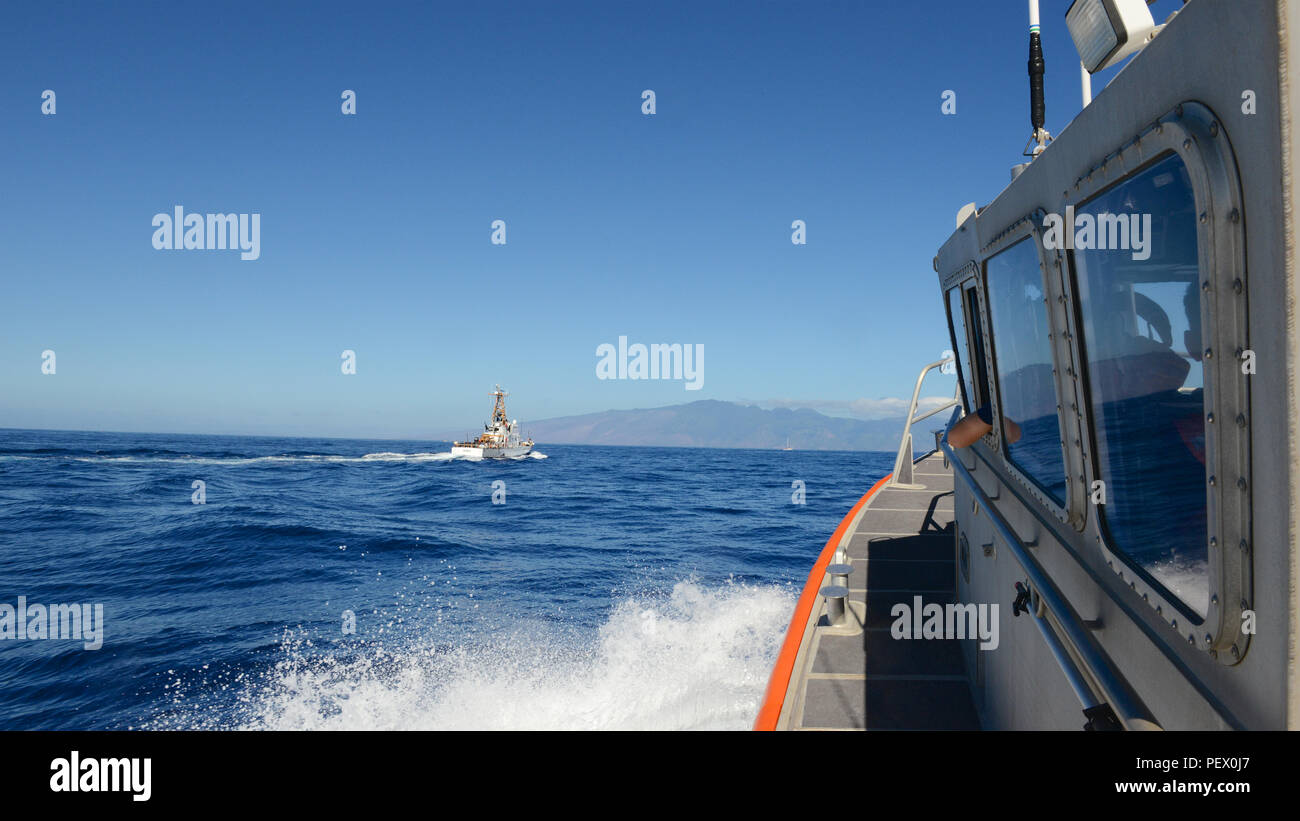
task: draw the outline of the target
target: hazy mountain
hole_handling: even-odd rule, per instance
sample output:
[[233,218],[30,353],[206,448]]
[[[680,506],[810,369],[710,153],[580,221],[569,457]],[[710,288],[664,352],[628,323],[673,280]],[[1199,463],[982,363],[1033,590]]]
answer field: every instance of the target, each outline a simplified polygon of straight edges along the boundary
[[[811,409],[768,409],[715,400],[703,400],[685,404],[651,409],[618,410],[526,422],[520,427],[541,446],[548,444],[622,445],[773,449],[785,446],[787,438],[794,449],[897,451],[904,423],[902,418],[870,421],[827,416]],[[920,451],[934,447],[930,430],[940,424],[938,415],[915,426],[914,445]]]

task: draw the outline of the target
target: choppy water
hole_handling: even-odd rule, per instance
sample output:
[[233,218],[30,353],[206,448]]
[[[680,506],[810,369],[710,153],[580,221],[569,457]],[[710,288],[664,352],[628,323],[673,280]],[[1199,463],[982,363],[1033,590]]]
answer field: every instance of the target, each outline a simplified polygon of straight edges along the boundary
[[[81,640],[0,639],[0,729],[244,728],[749,728],[807,569],[842,516],[892,462],[891,454],[546,446],[531,458],[505,462],[452,460],[448,443],[85,433],[0,430],[0,604],[102,603],[103,647],[88,651]],[[791,504],[793,481],[806,484],[806,505]],[[205,482],[205,504],[193,504],[195,480]],[[504,504],[491,501],[497,480],[504,482]],[[345,610],[355,614],[355,633],[344,633]]]

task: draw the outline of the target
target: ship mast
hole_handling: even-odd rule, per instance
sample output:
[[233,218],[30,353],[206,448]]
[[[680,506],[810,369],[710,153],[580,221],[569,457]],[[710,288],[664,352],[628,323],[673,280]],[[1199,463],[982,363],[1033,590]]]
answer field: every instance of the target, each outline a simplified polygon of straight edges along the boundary
[[492,395],[496,397],[492,417],[492,423],[494,427],[499,424],[504,426],[508,426],[508,422],[503,398],[509,394],[501,390],[499,383]]

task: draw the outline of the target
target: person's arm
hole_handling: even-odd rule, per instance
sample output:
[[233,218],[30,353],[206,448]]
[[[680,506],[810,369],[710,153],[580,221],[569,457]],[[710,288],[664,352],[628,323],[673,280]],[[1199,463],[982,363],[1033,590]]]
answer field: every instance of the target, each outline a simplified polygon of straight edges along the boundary
[[993,429],[990,422],[984,420],[983,414],[987,412],[987,405],[975,413],[965,416],[952,426],[948,433],[948,441],[954,448],[964,448],[973,444]]
[[[992,413],[989,405],[983,405],[975,413],[964,417],[951,427],[948,433],[948,441],[953,447],[962,448],[970,446],[992,430]],[[1013,444],[1021,438],[1022,431],[1019,425],[1012,420],[1004,417],[1003,422],[1004,438],[1008,444]]]

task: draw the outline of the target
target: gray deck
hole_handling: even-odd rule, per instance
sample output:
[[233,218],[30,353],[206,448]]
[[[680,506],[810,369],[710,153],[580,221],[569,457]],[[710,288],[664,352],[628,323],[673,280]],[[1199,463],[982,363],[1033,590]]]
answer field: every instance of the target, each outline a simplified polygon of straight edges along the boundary
[[960,640],[902,640],[891,637],[891,607],[900,600],[910,605],[917,594],[928,604],[954,601],[956,575],[952,476],[941,455],[933,455],[915,464],[914,482],[925,486],[924,490],[881,489],[873,497],[845,538],[854,570],[849,579],[852,616],[847,628],[831,628],[823,617],[824,601],[813,610],[814,625],[807,626],[785,701],[779,727],[800,730],[927,730],[980,729],[961,659]]

